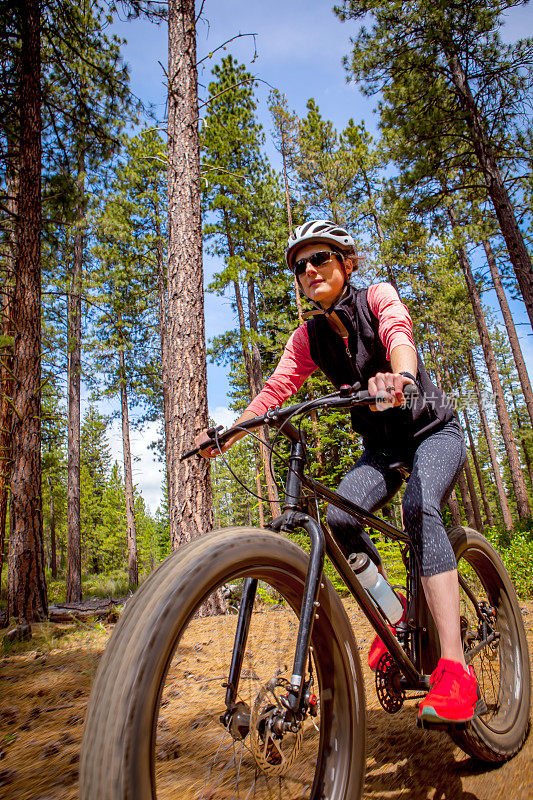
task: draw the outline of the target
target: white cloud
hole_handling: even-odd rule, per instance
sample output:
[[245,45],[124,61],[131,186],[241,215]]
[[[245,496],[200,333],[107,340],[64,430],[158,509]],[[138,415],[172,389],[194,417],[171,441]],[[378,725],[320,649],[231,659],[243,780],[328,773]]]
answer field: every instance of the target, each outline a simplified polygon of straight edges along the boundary
[[231,410],[224,406],[218,406],[213,409],[210,409],[209,414],[210,418],[214,420],[217,425],[223,425],[225,428],[231,426],[235,419],[235,412]]

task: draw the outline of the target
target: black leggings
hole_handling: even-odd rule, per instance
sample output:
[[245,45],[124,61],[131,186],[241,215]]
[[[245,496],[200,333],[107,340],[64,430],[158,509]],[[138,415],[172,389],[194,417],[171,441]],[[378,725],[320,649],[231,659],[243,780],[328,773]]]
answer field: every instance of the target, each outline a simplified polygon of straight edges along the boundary
[[[457,421],[452,420],[422,441],[412,456],[412,471],[406,487],[403,499],[403,515],[404,527],[411,540],[421,574],[427,576],[444,572],[456,568],[456,561],[442,521],[441,511],[452,491],[466,458],[466,450],[461,429]],[[341,482],[338,489],[339,493],[366,510],[373,512],[387,503],[400,488],[402,479],[398,471],[389,467],[399,457],[385,455],[381,451],[368,448]],[[330,505],[327,515],[328,524],[345,555],[361,550],[361,538],[364,542],[364,549],[373,555],[374,560],[379,561],[379,554],[369,536],[355,519],[345,512]]]

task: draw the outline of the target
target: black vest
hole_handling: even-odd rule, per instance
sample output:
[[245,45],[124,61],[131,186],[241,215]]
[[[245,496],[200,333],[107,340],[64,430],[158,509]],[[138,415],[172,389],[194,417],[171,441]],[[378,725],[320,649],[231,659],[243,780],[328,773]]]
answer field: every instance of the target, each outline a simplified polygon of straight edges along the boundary
[[[378,319],[369,308],[366,289],[357,290],[349,285],[347,294],[335,307],[335,311],[348,332],[348,349],[341,336],[334,331],[324,315],[315,316],[307,322],[311,358],[337,389],[344,384],[353,384],[358,381],[365,389],[369,379],[379,372],[389,372],[392,366],[386,356],[386,349],[378,334]],[[381,412],[373,412],[367,407],[352,409],[351,416],[353,429],[362,435],[365,446],[372,446],[391,453],[405,456],[416,448],[421,440],[453,418],[453,409],[443,392],[434,385],[428,376],[419,354],[417,353],[417,381],[419,395],[410,408],[397,407]]]

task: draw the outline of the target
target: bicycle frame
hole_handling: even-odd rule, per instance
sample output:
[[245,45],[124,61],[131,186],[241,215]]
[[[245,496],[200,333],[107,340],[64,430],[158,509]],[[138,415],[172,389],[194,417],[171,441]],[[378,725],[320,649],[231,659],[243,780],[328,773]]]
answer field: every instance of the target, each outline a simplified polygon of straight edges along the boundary
[[[411,601],[407,617],[407,630],[413,631],[413,662],[390,629],[387,619],[365,590],[327,527],[313,518],[306,509],[301,490],[304,486],[332,505],[350,514],[357,520],[384,534],[389,538],[409,546],[407,534],[318,482],[304,472],[305,450],[296,430],[287,431],[285,426],[284,431],[292,441],[282,515],[267,526],[276,531],[303,528],[309,535],[311,548],[308,573],[306,579],[289,693],[287,699],[288,706],[295,714],[301,708],[306,664],[308,660],[314,619],[320,612],[319,596],[323,574],[324,557],[326,553],[373,628],[383,641],[400,669],[404,688],[428,690],[429,674],[436,661],[438,642],[433,622],[423,600],[415,558],[409,558],[408,573]],[[244,585],[226,694],[226,706],[229,711],[236,701],[241,667],[258,580],[247,578]]]

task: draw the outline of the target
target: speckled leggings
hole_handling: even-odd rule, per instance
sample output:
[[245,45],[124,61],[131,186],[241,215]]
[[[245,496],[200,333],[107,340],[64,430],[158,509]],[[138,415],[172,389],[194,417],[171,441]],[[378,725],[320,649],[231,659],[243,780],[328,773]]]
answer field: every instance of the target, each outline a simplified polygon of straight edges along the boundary
[[[405,528],[410,537],[422,575],[433,575],[456,568],[456,561],[442,521],[441,510],[449,497],[466,458],[466,450],[461,429],[457,421],[452,420],[422,441],[412,456],[413,469],[405,490],[403,501],[403,516]],[[397,470],[391,470],[388,465],[398,460],[398,456],[388,456],[377,450],[366,449],[350,471],[341,481],[338,492],[366,510],[374,511],[386,504],[400,488],[402,480]],[[361,549],[359,536],[366,542],[364,549],[372,555],[374,561],[379,561],[379,554],[370,537],[350,515],[330,505],[327,516],[328,523],[343,552],[348,555]],[[402,459],[409,460],[409,454],[402,454]]]

